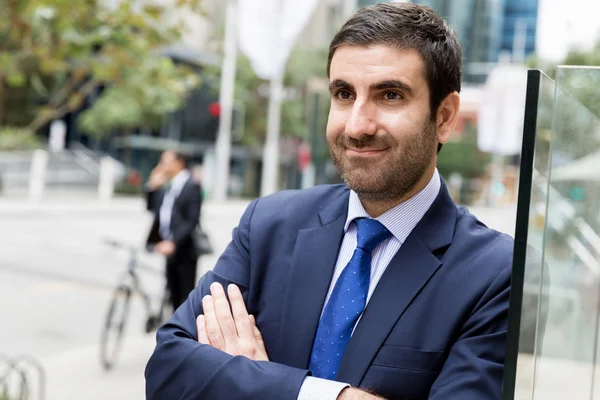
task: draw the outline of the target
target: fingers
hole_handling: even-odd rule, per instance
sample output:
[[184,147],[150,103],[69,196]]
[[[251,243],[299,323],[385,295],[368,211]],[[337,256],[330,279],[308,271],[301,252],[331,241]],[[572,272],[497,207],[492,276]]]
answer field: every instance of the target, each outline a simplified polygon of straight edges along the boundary
[[222,286],[220,283],[212,283],[210,289],[213,299],[215,312],[217,320],[226,343],[236,343],[238,335],[237,330],[231,311],[229,301],[228,301]]
[[250,315],[249,317],[252,326],[253,334],[255,340],[261,351],[266,355],[266,349],[262,335],[256,324],[256,323],[255,319],[253,315]]
[[203,315],[199,315],[196,320],[197,329],[198,335],[198,343],[210,345],[210,342],[207,333],[206,327],[205,316]]
[[266,348],[263,340],[262,335],[256,324],[256,323],[255,319],[253,315],[249,315],[249,320],[252,328],[253,334],[253,336],[261,351],[262,350],[266,355]]
[[243,339],[251,339],[253,336],[253,332],[251,324],[248,318],[248,314],[240,289],[234,284],[230,284],[228,287],[228,292],[233,316],[238,336]]
[[255,319],[253,315],[249,315],[248,318],[252,329],[252,333],[254,337],[257,340],[261,340],[262,342],[262,336],[256,324],[256,323]]
[[196,322],[198,333],[198,343],[208,344],[233,356],[241,355],[256,361],[269,361],[263,339],[253,316],[249,316],[241,293],[237,286],[232,284],[228,286],[229,301],[220,283],[213,283],[210,287],[211,295],[204,296],[202,303],[204,310],[204,314],[197,317]]
[[225,351],[225,341],[216,315],[215,310],[214,302],[212,296],[208,295],[202,299],[202,303],[207,336],[210,345],[220,350]]
[[253,315],[249,315],[249,319],[251,327],[252,327],[255,345],[257,346],[258,350],[255,354],[254,360],[259,361],[270,361],[267,353],[265,344],[259,329],[258,328],[255,319]]

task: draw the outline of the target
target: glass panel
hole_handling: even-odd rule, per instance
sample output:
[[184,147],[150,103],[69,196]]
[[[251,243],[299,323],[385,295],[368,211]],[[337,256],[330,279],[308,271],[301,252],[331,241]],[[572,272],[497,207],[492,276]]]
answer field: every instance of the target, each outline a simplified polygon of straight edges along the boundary
[[536,357],[536,370],[534,388],[534,399],[564,398],[575,399],[585,399],[600,398],[598,393],[593,398],[595,363],[597,359],[598,323],[600,291],[600,238],[598,234],[600,227],[600,127],[600,104],[598,90],[600,86],[600,68],[561,67],[557,72],[552,144],[552,155],[546,229],[544,245],[544,268],[548,269],[549,280],[544,274],[544,290],[549,296],[546,332],[538,332],[539,345]]
[[600,345],[600,90],[600,67],[559,67],[555,84],[538,71],[529,71],[517,218],[514,261],[503,399],[536,400],[569,399],[600,400]]
[[553,81],[538,70],[529,70],[528,79],[519,188],[512,281],[508,339],[503,399],[531,400],[533,396],[535,369],[535,355],[539,330],[543,331],[545,327],[545,318],[539,319],[540,307],[544,316],[548,305],[547,297],[541,296],[544,233],[546,222],[546,210],[550,164],[550,143],[552,136],[552,125],[555,85]]

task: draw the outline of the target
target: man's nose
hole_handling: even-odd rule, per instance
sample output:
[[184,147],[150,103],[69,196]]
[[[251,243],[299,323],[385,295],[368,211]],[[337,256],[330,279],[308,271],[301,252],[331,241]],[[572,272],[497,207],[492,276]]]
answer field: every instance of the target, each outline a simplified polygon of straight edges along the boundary
[[357,139],[365,135],[373,135],[376,133],[377,129],[374,116],[375,111],[373,106],[365,102],[360,102],[356,101],[353,106],[351,113],[346,123],[345,131],[346,135]]

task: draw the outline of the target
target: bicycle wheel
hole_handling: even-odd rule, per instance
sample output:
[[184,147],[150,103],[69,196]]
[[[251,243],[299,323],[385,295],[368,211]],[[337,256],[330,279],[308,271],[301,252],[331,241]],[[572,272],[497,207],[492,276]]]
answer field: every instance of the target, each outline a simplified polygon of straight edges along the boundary
[[169,299],[169,292],[166,287],[163,295],[156,314],[149,314],[146,322],[145,329],[145,333],[150,333],[154,331],[166,322],[167,319],[169,319],[173,312]]
[[132,291],[131,287],[124,285],[120,285],[114,292],[106,317],[101,337],[100,350],[100,356],[102,365],[105,370],[110,370],[114,365],[118,357],[122,342],[124,332],[124,328],[127,320],[129,310]]

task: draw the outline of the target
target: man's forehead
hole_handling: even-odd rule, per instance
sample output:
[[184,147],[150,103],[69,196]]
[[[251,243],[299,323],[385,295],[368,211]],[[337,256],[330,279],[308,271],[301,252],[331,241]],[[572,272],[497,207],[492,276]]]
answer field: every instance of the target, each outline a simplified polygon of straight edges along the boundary
[[332,58],[330,69],[330,83],[340,79],[353,84],[372,84],[382,80],[398,80],[406,83],[413,87],[417,88],[425,83],[425,71],[423,59],[416,49],[400,49],[390,46],[381,45],[369,46],[343,45],[336,50]]

